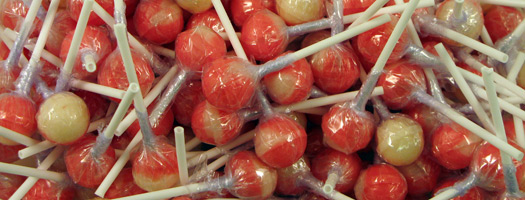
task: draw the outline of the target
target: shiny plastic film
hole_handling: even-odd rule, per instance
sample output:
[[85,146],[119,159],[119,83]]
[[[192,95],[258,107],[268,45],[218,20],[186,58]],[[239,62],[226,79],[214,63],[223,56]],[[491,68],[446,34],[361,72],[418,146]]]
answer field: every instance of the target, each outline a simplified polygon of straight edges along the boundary
[[6,68],[4,68],[4,63],[5,65],[6,61],[0,61],[0,93],[4,93],[13,91],[15,89],[15,85],[13,83],[17,80],[15,79],[19,76],[19,72],[17,68],[13,68],[9,70],[6,70]]
[[67,183],[61,182],[57,182],[49,180],[39,179],[34,185],[26,194],[22,199],[22,200],[45,199],[72,199],[76,196],[76,192],[73,186]]
[[274,113],[263,116],[260,120],[256,129],[254,141],[256,154],[261,160],[270,166],[276,168],[283,168],[291,165],[301,158],[305,151],[307,142],[307,136],[304,128],[295,121],[282,114]]
[[191,119],[194,112],[195,108],[198,104],[206,99],[202,91],[202,85],[201,81],[189,81],[183,86],[179,92],[179,95],[175,96],[174,102],[171,109],[177,122],[185,126],[190,127],[191,125]]
[[317,156],[312,159],[312,167],[311,167],[313,176],[322,181],[326,181],[331,174],[337,174],[337,179],[334,189],[342,193],[347,193],[351,191],[354,187],[361,170],[362,162],[358,155],[354,153],[348,155],[330,148],[326,148],[317,154]]
[[468,167],[471,163],[472,158],[477,146],[482,142],[482,139],[456,123],[444,123],[433,132],[430,143],[432,154],[438,163],[447,169],[454,170],[460,169]]
[[188,20],[186,27],[188,29],[194,28],[198,26],[206,26],[218,33],[225,32],[225,29],[220,20],[218,16],[218,15],[214,9],[210,9],[204,12],[195,14],[191,16]]
[[324,143],[330,147],[343,153],[350,154],[366,147],[369,143],[374,135],[376,123],[372,115],[367,112],[361,112],[351,108],[351,101],[334,105],[330,109],[322,118],[322,127],[324,135]]
[[221,146],[236,138],[240,133],[244,123],[244,119],[239,115],[237,111],[228,111],[220,109],[212,105],[207,101],[203,101],[196,106],[192,116],[192,120],[191,125],[195,136],[205,143]]
[[0,198],[4,199],[8,199],[18,188],[24,181],[25,177],[20,176],[11,174],[4,173],[0,173],[0,182],[3,184],[0,184]]
[[[0,15],[1,23],[3,26],[12,30],[19,30],[20,27],[29,9],[29,6],[25,4],[23,0],[7,0],[0,6],[2,6]],[[29,37],[36,37],[39,33],[42,26],[42,21],[36,17],[34,23],[33,21],[32,29],[30,32]]]
[[[449,22],[452,29],[466,36],[476,39],[480,36],[484,21],[482,8],[479,2],[475,0],[465,0],[462,6],[461,11],[459,18],[456,18],[454,12],[455,0],[447,0],[440,4],[436,11],[436,19],[444,21]],[[443,41],[450,45],[457,46],[463,46],[455,42],[446,39]]]
[[65,153],[65,161],[69,176],[75,183],[88,188],[96,188],[100,184],[116,161],[115,150],[111,147],[107,148],[105,152],[104,152],[95,156],[93,148],[95,145],[96,137],[92,135],[88,135],[82,140],[70,146]]
[[[10,93],[0,94],[0,126],[11,130],[26,136],[31,136],[35,133],[37,129],[37,124],[35,118],[37,111],[35,103],[30,99],[26,97],[16,94]],[[18,145],[18,143],[3,137],[0,137],[0,143],[7,145]]]
[[160,45],[172,42],[176,39],[178,34],[182,31],[184,24],[183,16],[183,11],[174,1],[166,0],[148,0],[146,1],[140,1],[136,8],[133,18],[133,22],[139,36],[154,44]]

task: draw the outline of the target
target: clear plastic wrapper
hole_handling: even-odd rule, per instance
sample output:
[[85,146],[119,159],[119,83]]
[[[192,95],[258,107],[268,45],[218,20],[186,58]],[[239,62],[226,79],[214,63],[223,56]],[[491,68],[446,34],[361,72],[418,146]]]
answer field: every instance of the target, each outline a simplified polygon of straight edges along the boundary
[[364,11],[374,3],[374,0],[343,0],[343,4],[344,8],[343,13],[344,15],[348,15],[357,13],[362,12]]
[[322,90],[330,94],[335,94],[343,92],[347,90],[356,83],[359,77],[360,69],[360,63],[358,58],[352,49],[344,45],[338,44],[328,48],[324,49],[314,54],[308,58],[312,66],[312,70],[316,86]]
[[202,85],[201,81],[194,80],[188,82],[183,86],[179,92],[179,95],[175,96],[174,102],[171,108],[174,115],[175,119],[178,123],[190,128],[193,113],[195,109],[198,104],[206,99],[202,91]]
[[191,71],[200,72],[205,64],[222,57],[226,54],[226,45],[223,39],[215,32],[211,29],[205,26],[199,26],[187,30],[178,35],[175,45],[175,51],[177,58],[181,65]]
[[7,59],[8,55],[10,51],[6,44],[2,41],[0,41],[0,60],[4,60]]
[[395,168],[387,164],[377,164],[371,166],[360,174],[354,189],[357,199],[381,199],[398,200],[402,200],[406,198],[407,192],[407,184],[405,179],[401,173]]
[[190,29],[194,28],[198,26],[206,26],[210,28],[216,32],[217,33],[225,32],[225,29],[220,20],[218,15],[214,9],[210,9],[208,10],[200,13],[194,14],[189,18],[187,22],[186,29]]
[[[472,38],[476,39],[480,36],[481,32],[484,22],[483,12],[480,5],[478,1],[472,0],[465,0],[462,6],[461,11],[461,16],[458,20],[454,16],[454,12],[455,0],[447,0],[442,3],[438,7],[435,14],[437,19],[442,21],[449,22],[452,29],[462,34]],[[455,42],[446,39],[443,41],[450,45],[457,46],[463,46]]]
[[264,199],[270,197],[273,193],[277,184],[277,171],[264,163],[252,152],[246,151],[241,151],[236,154],[227,162],[225,170],[226,173],[226,177],[230,177],[233,181],[231,186],[228,190],[237,197],[241,198]]
[[[7,28],[14,30],[18,30],[19,27],[26,16],[29,9],[29,6],[25,4],[22,0],[6,0],[3,4],[1,10],[0,16],[2,25]],[[35,18],[32,31],[30,31],[30,37],[37,37],[39,33],[42,26],[42,22],[39,18]]]
[[[37,131],[37,125],[35,117],[37,112],[36,106],[33,101],[26,97],[11,93],[6,94],[0,94],[0,126],[14,131],[23,135],[30,136]],[[0,137],[0,143],[7,145],[14,145],[19,144],[14,142],[3,137]]]
[[254,141],[256,155],[267,164],[275,168],[283,168],[291,165],[301,158],[305,151],[307,142],[307,136],[303,127],[293,120],[281,114],[275,113],[265,113],[263,117],[260,121],[256,129]]
[[158,45],[173,42],[184,27],[183,11],[174,1],[166,0],[149,0],[145,1],[141,1],[138,5],[134,13],[133,22],[140,37],[144,38],[153,43]]
[[387,118],[384,118],[382,123],[377,127],[376,136],[376,151],[379,156],[388,163],[395,166],[402,166],[411,164],[418,159],[423,151],[424,145],[424,139],[423,130],[419,124],[414,120],[407,116],[402,114],[394,114]]
[[292,165],[288,166],[289,167],[277,169],[278,179],[276,190],[276,193],[284,195],[291,195],[295,196],[303,193],[307,188],[301,184],[302,180],[300,177],[310,172],[310,162],[307,158],[303,157]]
[[177,4],[183,8],[185,10],[193,14],[203,12],[209,9],[213,6],[211,2],[211,0],[176,0]]
[[413,119],[418,122],[421,126],[425,135],[425,140],[427,145],[428,143],[429,145],[430,137],[435,129],[439,127],[441,125],[440,121],[441,117],[440,117],[438,112],[428,106],[424,104],[419,103],[415,105],[408,108],[403,109],[403,113],[404,113],[408,115]]
[[374,135],[376,126],[374,118],[370,113],[358,111],[350,107],[351,102],[346,102],[344,103],[340,103],[335,105],[330,108],[329,112],[323,115],[322,123],[322,127],[324,135],[324,143],[330,147],[343,153],[350,154],[366,147],[369,143]]
[[12,145],[14,146],[9,145],[5,145],[0,143],[0,162],[10,163],[15,161],[19,160],[18,153],[18,151],[26,147],[23,145]]
[[49,180],[39,179],[34,185],[26,194],[22,200],[33,200],[46,199],[67,200],[75,198],[75,191],[73,187],[67,183],[60,183],[53,181]]
[[[65,153],[65,161],[69,176],[77,184],[89,188],[95,188],[100,184],[116,161],[115,152],[112,147],[107,148],[104,152],[96,153],[94,149],[96,137],[92,135],[88,135],[78,142],[70,146]],[[103,141],[96,141],[98,142],[103,142]]]
[[132,170],[131,168],[126,168],[122,170],[113,183],[109,188],[105,195],[106,198],[112,199],[117,198],[134,195],[137,194],[145,193],[146,191],[142,189],[134,183],[133,179]]
[[53,24],[51,27],[50,32],[45,46],[48,51],[55,55],[60,55],[61,47],[62,47],[62,43],[65,37],[69,32],[74,30],[76,26],[76,22],[71,17],[68,11],[64,10],[59,10],[56,14]]
[[444,123],[434,131],[431,139],[432,155],[441,166],[451,170],[456,170],[468,167],[473,157],[476,148],[483,140],[458,124],[452,123]]
[[[76,21],[78,20],[83,3],[83,0],[67,0],[67,8],[70,13],[71,17],[72,18]],[[111,15],[115,14],[114,13],[114,1],[112,0],[97,0],[96,2],[105,10]],[[99,26],[104,24],[104,21],[94,12],[92,12],[89,17],[88,24],[88,25],[95,26]],[[132,14],[136,7],[139,1],[137,0],[123,0],[126,5],[126,15],[129,16]]]
[[[98,80],[97,78],[99,84],[123,90],[127,90],[129,84],[122,59],[119,49],[115,49],[110,55],[109,54],[101,66],[98,75]],[[151,88],[154,80],[154,74],[152,69],[145,58],[141,55],[133,51],[131,53],[135,66],[135,70],[138,78],[138,82],[140,86],[142,95],[145,96]],[[114,101],[119,102],[121,101],[117,99],[111,98]]]
[[[93,56],[95,62],[100,66],[100,62],[98,61],[103,61],[106,56],[110,54],[112,48],[110,39],[107,34],[103,29],[96,27],[91,26],[87,26],[81,41],[78,54],[76,58],[72,73],[73,77],[79,79],[94,80],[97,75],[96,71],[94,72],[88,72],[84,64],[83,57],[89,54],[89,55]],[[62,47],[60,53],[60,57],[65,63],[73,37],[74,31],[70,31],[64,38],[62,43]]]
[[381,97],[385,104],[391,109],[398,110],[417,104],[417,99],[412,98],[412,94],[415,89],[420,89],[426,91],[426,79],[423,70],[418,66],[405,61],[400,61],[386,66],[383,74],[379,78],[378,82],[378,86],[382,86],[384,90],[384,93]]
[[4,173],[0,173],[0,198],[3,199],[8,199],[18,188],[24,181],[25,177],[9,174]]
[[94,93],[82,90],[78,90],[73,93],[83,99],[87,106],[89,110],[90,116],[90,121],[94,121],[102,118],[105,117],[107,111],[109,107],[110,102],[99,94]]
[[269,97],[275,102],[282,105],[290,104],[299,102],[307,99],[310,95],[314,81],[314,77],[312,72],[311,65],[304,59],[302,59],[278,71],[270,73],[264,77],[262,82],[266,89]]
[[135,183],[141,188],[147,191],[153,191],[172,187],[179,183],[179,171],[177,163],[176,149],[167,142],[165,138],[161,137],[154,138],[153,144],[143,144],[133,153],[131,158],[133,175]]
[[312,159],[312,163],[311,170],[313,175],[324,183],[329,178],[330,174],[337,174],[335,189],[336,190],[342,193],[347,193],[351,191],[354,187],[362,168],[362,164],[361,160],[358,155],[354,153],[348,155],[330,148],[326,148],[319,153]]
[[[163,135],[165,136],[169,134],[173,129],[174,116],[172,112],[168,111],[162,114],[154,124],[151,124],[152,130],[155,135]],[[139,120],[135,120],[129,127],[126,131],[127,135],[128,134],[132,139],[140,129]],[[150,104],[150,106],[148,106],[148,114],[149,112],[150,114],[154,107],[154,104]]]
[[[357,49],[363,57],[366,62],[375,63],[379,56],[386,43],[399,19],[396,15],[391,15],[392,20],[388,23],[379,26],[375,28],[361,34],[357,36]],[[387,64],[392,63],[399,60],[404,56],[404,52],[406,48],[410,41],[408,33],[405,31],[403,31],[393,50],[388,59]]]
[[500,39],[511,33],[525,17],[523,13],[522,13],[516,8],[503,6],[499,6],[495,5],[486,12],[484,16],[484,24],[493,42],[497,42]]
[[303,23],[320,19],[325,15],[325,2],[322,0],[276,0],[275,6],[276,10],[279,15],[287,24],[292,25],[302,24]]
[[230,0],[230,7],[231,17],[234,24],[238,27],[242,27],[246,20],[253,14],[261,10],[266,9],[267,9],[273,12],[276,12],[275,7],[275,1],[273,0]]
[[[18,68],[14,68],[10,70],[6,70],[4,67],[0,67],[0,94],[10,92],[14,90],[15,88],[14,82],[19,75],[19,71]],[[4,63],[2,62],[0,62],[0,63]],[[7,59],[7,54],[6,57]]]
[[[479,200],[485,199],[484,197],[488,195],[480,188],[475,186],[475,187],[470,188],[463,192],[463,195],[450,199],[453,200],[462,200],[481,199]],[[448,180],[443,181],[435,188],[434,189],[434,195],[438,194],[443,189],[447,187],[452,187],[459,182],[455,179],[450,179]]]
[[411,164],[404,166],[396,167],[402,173],[405,178],[407,182],[408,190],[408,194],[412,196],[422,196],[430,192],[434,189],[441,174],[442,168],[441,166],[432,160],[430,156],[426,155],[421,155],[416,161]]
[[208,103],[208,101],[203,101],[196,106],[192,116],[192,121],[191,123],[193,132],[199,139],[205,143],[216,145],[220,146],[225,144],[237,137],[240,133],[244,123],[243,117],[237,112],[233,112],[220,109]]
[[262,10],[255,13],[249,18],[246,20],[245,24],[242,28],[240,41],[248,57],[255,60],[263,61],[267,61],[272,59],[283,53],[289,41],[289,37],[286,29],[287,27],[284,21],[277,15],[267,10]]

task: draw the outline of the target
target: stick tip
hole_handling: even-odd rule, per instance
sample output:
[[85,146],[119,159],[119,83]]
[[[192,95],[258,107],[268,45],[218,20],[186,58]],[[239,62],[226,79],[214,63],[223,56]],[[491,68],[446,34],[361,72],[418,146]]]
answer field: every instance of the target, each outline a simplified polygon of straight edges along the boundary
[[322,189],[324,190],[322,191],[326,194],[329,194],[333,192],[334,191],[334,187],[330,185],[324,185]]
[[179,134],[184,134],[184,128],[180,126],[178,126],[174,128],[174,132],[176,135]]
[[138,93],[140,91],[140,87],[139,84],[135,83],[130,83],[129,88],[130,91],[134,93]]

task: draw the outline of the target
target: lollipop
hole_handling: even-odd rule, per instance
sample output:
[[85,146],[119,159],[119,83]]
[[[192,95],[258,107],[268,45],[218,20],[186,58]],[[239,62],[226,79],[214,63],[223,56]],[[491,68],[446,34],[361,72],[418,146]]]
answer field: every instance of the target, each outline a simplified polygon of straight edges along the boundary
[[311,169],[313,176],[322,181],[325,181],[325,184],[322,189],[325,194],[329,194],[336,190],[342,193],[347,193],[352,190],[356,182],[362,167],[362,162],[357,154],[353,154],[347,155],[338,151],[328,148],[323,149],[312,160],[312,165]]
[[398,170],[391,166],[387,164],[377,164],[371,166],[365,170],[362,171],[360,175],[354,188],[354,191],[358,200],[365,199],[404,199],[407,194],[407,183],[404,177]]
[[433,161],[431,157],[426,155],[421,155],[418,159],[411,164],[404,166],[396,167],[403,175],[407,181],[408,195],[413,196],[422,196],[430,192],[435,188],[441,173],[442,169],[440,165]]
[[253,14],[261,10],[268,9],[272,11],[275,11],[275,1],[263,0],[232,0],[230,3],[230,8],[232,19],[232,20],[237,27],[242,27],[245,21]]
[[515,8],[502,6],[495,6],[489,10],[484,16],[484,24],[487,29],[491,39],[495,42],[507,35],[511,33],[518,25],[523,19],[524,15]]
[[174,41],[179,33],[183,30],[184,24],[181,8],[173,1],[161,0],[152,0],[148,1],[141,1],[138,5],[134,13],[133,22],[140,37],[142,37],[155,44],[165,44]]
[[325,13],[324,14],[325,8],[324,1],[320,0],[276,0],[275,5],[276,10],[280,17],[289,25],[295,25],[317,20],[323,17]]
[[22,199],[25,200],[48,199],[52,199],[65,200],[74,198],[75,194],[75,191],[71,185],[64,185],[64,183],[58,183],[53,181],[40,179],[35,184]]

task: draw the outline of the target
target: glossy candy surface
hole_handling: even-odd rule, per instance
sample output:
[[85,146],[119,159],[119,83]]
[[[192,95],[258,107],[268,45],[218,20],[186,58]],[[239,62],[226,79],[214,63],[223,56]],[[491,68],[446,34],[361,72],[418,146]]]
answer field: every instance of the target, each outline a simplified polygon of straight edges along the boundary
[[407,184],[405,179],[401,173],[397,169],[387,164],[376,164],[378,165],[373,165],[368,168],[361,173],[354,188],[356,196],[358,200],[402,200],[406,198],[407,192]]
[[[37,123],[35,117],[37,113],[37,109],[33,101],[25,97],[19,95],[13,94],[0,94],[0,126],[11,130],[26,136],[30,136],[37,131]],[[0,143],[7,145],[16,145],[17,143],[0,136]]]
[[340,173],[339,179],[334,189],[342,193],[346,193],[352,190],[354,187],[362,168],[362,162],[358,155],[354,153],[354,154],[347,155],[338,151],[329,148],[325,148],[325,149],[318,153],[317,156],[312,159],[312,173],[315,177],[324,182],[328,178],[329,173],[333,172]]

